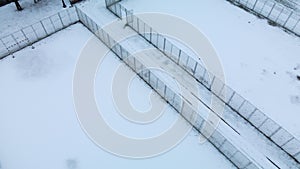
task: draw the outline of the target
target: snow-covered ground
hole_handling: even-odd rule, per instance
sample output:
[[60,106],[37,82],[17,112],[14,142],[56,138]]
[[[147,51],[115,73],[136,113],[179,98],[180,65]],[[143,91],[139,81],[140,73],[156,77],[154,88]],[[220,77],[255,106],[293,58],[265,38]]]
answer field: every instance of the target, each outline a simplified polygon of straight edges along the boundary
[[223,67],[227,84],[260,109],[270,117],[289,131],[299,139],[300,137],[300,124],[298,120],[300,117],[300,80],[297,80],[297,75],[300,75],[300,38],[288,34],[279,28],[268,25],[266,20],[262,20],[251,14],[223,0],[205,0],[175,1],[168,0],[162,1],[154,0],[141,2],[136,0],[125,0],[121,2],[129,9],[133,9],[135,13],[144,12],[161,12],[177,16],[186,20],[197,27],[204,33],[214,46],[217,52]]
[[[89,39],[94,36],[80,24],[75,24],[33,45],[34,48],[28,47],[16,53],[14,58],[8,57],[0,62],[0,134],[0,160],[1,168],[7,169],[22,168],[95,168],[103,167],[108,168],[197,168],[234,168],[230,162],[209,143],[199,144],[197,132],[191,131],[187,136],[177,147],[162,155],[150,159],[136,160],[121,158],[111,154],[99,148],[89,139],[81,128],[74,109],[72,93],[72,81],[76,62],[81,50]],[[142,135],[145,130],[139,130],[137,126],[131,128],[126,120],[119,117],[112,103],[111,89],[112,74],[121,63],[116,56],[110,53],[105,59],[97,74],[96,85],[96,94],[99,104],[104,103],[104,109],[108,111],[107,119],[119,130],[126,128],[127,132],[131,129],[133,135]],[[145,110],[149,105],[147,97],[151,89],[142,81],[135,78],[130,89],[131,103]],[[163,126],[168,122],[180,117],[174,110],[167,106],[162,123],[158,122],[156,128],[147,128],[152,131]],[[109,116],[114,116],[114,121],[110,120]],[[160,99],[157,95],[154,99]]]
[[[23,7],[23,11],[17,11],[17,10],[14,3],[11,3],[4,6],[0,7],[0,37],[2,37],[15,31],[19,30],[24,27],[32,24],[41,20],[42,19],[54,14],[55,14],[59,11],[63,10],[62,4],[61,0],[40,0],[39,2],[35,3],[34,4],[34,0],[23,0],[19,1],[21,6]],[[69,7],[69,1],[65,0],[66,3]]]
[[[71,168],[77,165],[77,168],[115,167],[134,168],[200,168],[233,168],[232,164],[228,161],[209,143],[199,144],[197,134],[193,131],[174,149],[160,156],[154,158],[141,160],[133,160],[117,157],[104,151],[91,142],[81,129],[74,110],[72,94],[72,80],[76,62],[82,48],[92,35],[89,31],[80,24],[76,24],[41,41],[16,53],[16,58],[6,58],[0,62],[0,168]],[[165,12],[183,18],[195,25],[205,34],[215,47],[217,51],[224,69],[227,84],[252,102],[273,119],[300,139],[300,124],[298,120],[300,116],[300,82],[296,76],[300,74],[300,39],[286,33],[280,29],[269,25],[265,20],[261,20],[223,0],[198,1],[194,0],[187,1],[148,1],[124,0],[123,4],[137,12]],[[168,106],[165,113],[156,124],[147,126],[138,126],[125,120],[118,114],[113,106],[110,90],[113,73],[121,63],[113,54],[109,54],[99,72],[96,81],[96,90],[98,103],[104,105],[108,113],[104,116],[114,128],[131,136],[149,136],[149,134],[157,134],[180,116]],[[23,0],[21,4],[25,9],[21,12],[17,11],[13,3],[0,8],[0,37],[57,12],[62,10],[61,1],[41,0],[37,5],[30,0]],[[151,90],[140,79],[135,79],[132,84],[130,99],[131,103],[143,110],[149,108],[148,96]],[[110,14],[104,7],[104,1],[95,4],[94,8]],[[100,22],[104,24],[113,19],[114,15],[108,15],[108,18],[99,18]],[[87,0],[78,5],[82,6],[94,0]],[[157,100],[161,99],[156,95]]]

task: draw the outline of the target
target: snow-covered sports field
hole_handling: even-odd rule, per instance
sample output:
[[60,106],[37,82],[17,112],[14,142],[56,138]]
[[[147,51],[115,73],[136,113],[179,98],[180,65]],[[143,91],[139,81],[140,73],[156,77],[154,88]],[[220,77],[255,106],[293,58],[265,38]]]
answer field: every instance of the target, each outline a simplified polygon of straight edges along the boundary
[[[1,96],[0,131],[1,135],[0,144],[0,157],[1,167],[10,169],[25,168],[93,168],[105,167],[114,168],[199,168],[199,166],[207,168],[234,168],[232,164],[209,143],[198,144],[198,134],[192,130],[185,139],[176,147],[167,153],[153,158],[141,160],[135,160],[118,157],[107,152],[98,147],[89,139],[81,128],[74,109],[72,94],[72,81],[76,62],[84,45],[93,36],[82,24],[75,24],[39,42],[16,53],[14,58],[6,58],[0,62],[0,76],[1,80],[0,89]],[[118,131],[135,136],[140,135],[145,135],[145,131],[157,133],[164,129],[180,116],[173,109],[167,107],[165,113],[157,124],[152,126],[137,128],[138,125],[131,124],[120,116],[115,109],[112,102],[111,92],[112,74],[122,62],[113,54],[109,54],[97,75],[97,98],[99,98],[99,104],[103,105],[107,113],[105,117],[112,126]],[[143,110],[150,106],[146,96],[152,91],[143,81],[135,79],[132,84],[130,98],[132,103]],[[154,99],[161,100],[158,95]],[[128,73],[132,73],[128,68]]]
[[[236,168],[211,143],[207,142],[200,144],[197,131],[191,130],[182,142],[171,150],[163,154],[152,158],[135,160],[116,156],[100,148],[89,139],[81,127],[74,108],[72,86],[74,72],[77,60],[88,41],[96,38],[83,24],[77,23],[15,53],[14,58],[10,56],[0,61],[0,168],[6,169],[29,168],[97,168],[101,167],[114,168]],[[299,139],[300,139],[300,80],[296,77],[300,75],[300,39],[283,31],[279,28],[268,25],[267,21],[256,17],[223,0],[179,1],[166,0],[162,1],[153,0],[149,1],[125,0],[121,3],[136,13],[143,12],[161,12],[181,17],[194,25],[205,34],[214,46],[217,52],[225,73],[226,83]],[[119,65],[123,64],[114,53],[109,53],[98,70],[95,82],[96,86],[95,91],[98,104],[105,110],[104,118],[116,131],[135,137],[147,137],[160,133],[166,129],[177,119],[182,117],[156,94],[154,98],[158,102],[162,102],[165,106],[165,113],[155,123],[148,125],[134,124],[126,120],[119,114],[114,105],[111,88],[114,74]],[[62,10],[60,2],[45,0],[35,4],[29,0],[25,0],[21,4],[25,9],[20,12],[15,10],[13,3],[0,8],[0,37]],[[130,103],[144,112],[151,106],[148,97],[152,90],[146,83],[139,78],[135,78],[129,89]],[[77,5],[83,8],[97,10],[105,10],[104,1],[87,0]],[[125,72],[130,75],[135,73],[129,69]],[[100,22],[107,23],[105,18],[99,18]],[[99,45],[105,46],[100,40],[96,40]]]

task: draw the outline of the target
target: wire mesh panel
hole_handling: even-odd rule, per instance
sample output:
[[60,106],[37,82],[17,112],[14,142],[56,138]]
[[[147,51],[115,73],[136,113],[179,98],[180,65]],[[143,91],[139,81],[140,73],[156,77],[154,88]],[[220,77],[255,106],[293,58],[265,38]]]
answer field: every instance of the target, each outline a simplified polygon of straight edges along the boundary
[[41,23],[45,29],[46,33],[50,35],[51,34],[55,32],[56,32],[55,26],[53,24],[49,18],[47,18],[43,20],[42,19]]
[[158,42],[159,34],[155,31],[152,30],[151,39],[151,43],[156,47],[158,47]]
[[153,29],[146,24],[144,25],[145,29],[145,36],[144,36],[146,40],[151,41],[151,35],[152,31],[151,30]]
[[224,102],[228,104],[228,103],[231,99],[234,93],[234,92],[229,86],[225,85],[222,89],[220,93],[218,95]]
[[7,36],[3,38],[2,37],[2,42],[4,43],[6,47],[9,52],[13,52],[20,48],[19,44],[18,43],[12,33],[11,35]]
[[283,11],[284,9],[284,7],[275,3],[275,6],[273,8],[271,14],[270,12],[269,19],[270,19],[276,22],[279,17]]
[[161,50],[162,51],[164,51],[165,41],[164,35],[163,37],[161,34],[158,34],[157,41],[157,48]]
[[64,25],[61,19],[60,18],[59,13],[56,15],[50,16],[49,18],[53,25],[54,25],[54,29],[57,30],[63,29],[64,27]]
[[255,8],[254,7],[254,4],[255,6],[258,0],[248,0],[247,7],[251,9]]
[[293,30],[295,27],[298,21],[297,15],[294,13],[292,11],[288,18],[285,22],[284,24],[285,26],[286,27],[291,30]]
[[150,83],[149,83],[151,87],[152,87],[156,90],[157,90],[157,86],[158,80],[157,76],[152,72],[150,72]]
[[119,0],[105,0],[106,6],[106,7],[110,7],[110,6],[115,4],[121,1]]
[[136,67],[134,66],[135,64],[135,58],[132,56],[128,56],[130,57],[126,57],[128,58],[124,60],[125,62],[126,63],[132,68]]
[[126,15],[126,20],[128,25],[132,27],[133,27],[133,11],[131,10],[127,10],[125,7]]
[[293,8],[280,4],[277,2],[266,0],[230,0],[234,3],[239,5],[240,6],[249,10],[251,10],[257,14],[266,18],[275,24],[281,26],[287,30],[294,33],[299,36],[300,36],[300,26],[298,26],[298,21],[300,18],[299,14],[296,13]]
[[1,41],[0,42],[0,59],[2,59],[2,57],[8,55],[9,53],[9,52],[6,47],[4,43]]
[[165,90],[165,98],[172,106],[174,99],[173,101],[175,93],[168,87],[166,87]]
[[293,31],[299,35],[300,35],[300,19],[298,19],[297,23],[293,29]]
[[0,58],[2,58],[19,50],[40,40],[66,27],[72,24],[77,22],[78,20],[79,19],[75,8],[68,8],[58,13],[43,19],[42,20],[31,25],[25,27],[20,30],[1,38],[0,51]]
[[172,55],[172,50],[173,44],[168,40],[166,40],[165,43],[164,49],[164,53],[175,62],[179,61],[178,60],[178,54],[176,55]]
[[215,78],[215,79],[212,84],[211,87],[211,91],[217,95],[220,93],[224,86],[225,85],[224,82],[219,79],[220,78]]
[[264,7],[265,1],[257,0],[252,9],[252,10],[257,11],[262,11],[263,7]]
[[67,26],[71,24],[72,22],[70,15],[70,13],[68,13],[68,10],[63,10],[65,11],[61,11],[60,14],[61,19],[64,25]]
[[[213,93],[213,97],[221,103],[226,103],[227,108],[229,107],[247,120],[260,131],[272,139],[273,141],[296,159],[300,158],[299,151],[292,149],[300,143],[299,140],[293,138],[288,132],[284,130],[276,123],[270,119],[262,112],[225,84],[218,78],[208,71],[196,60],[188,55],[179,48],[174,45],[163,36],[154,30],[148,25],[137,17],[121,6],[121,12],[125,11],[127,18],[127,24],[134,30],[160,50],[164,52],[164,54],[188,72],[204,86]],[[188,104],[152,72],[146,69],[138,60],[129,58],[126,62],[131,67],[138,72],[142,79],[149,84],[177,110],[182,113],[184,117],[190,121],[196,113]],[[261,15],[267,17],[272,21],[286,28],[295,32],[300,31],[299,20],[299,16],[288,9],[281,6],[273,2],[260,0],[232,0],[239,4],[243,4],[248,9],[254,10]],[[223,141],[212,140],[213,143],[218,146],[219,150],[232,160],[238,167],[252,166],[241,151],[236,149],[232,144],[218,133],[212,137]],[[103,40],[110,47],[111,42],[116,43],[108,36],[110,35],[104,33]],[[204,119],[200,118],[193,123],[193,125],[198,127],[198,129],[202,126]],[[121,53],[121,57],[128,57],[130,54],[125,49],[120,46]],[[116,7],[110,10],[118,15],[118,8]],[[113,51],[120,53],[117,47],[113,47]],[[281,139],[285,137],[290,139]],[[129,15],[132,16],[129,20]],[[213,109],[212,109],[212,111],[218,111]]]
[[240,107],[239,114],[243,117],[247,119],[251,116],[252,112],[253,114],[256,109],[256,107],[249,102],[247,101]]
[[272,120],[271,119],[267,119],[260,127],[259,129],[265,134],[269,137],[273,135],[273,133],[274,133],[281,128],[280,127],[280,126]]
[[194,75],[195,79],[200,80],[198,81],[202,81],[204,74],[206,71],[206,70],[202,65],[198,64],[195,71]]
[[235,92],[230,101],[229,104],[234,110],[239,111],[240,107],[244,104],[245,100],[245,99]]
[[174,96],[173,107],[178,111],[180,111],[182,108],[182,104],[183,102],[181,97],[177,94]]
[[286,23],[292,14],[293,12],[288,10],[285,8],[284,8],[280,15],[277,19],[276,22],[280,24],[281,25],[286,26]]
[[190,58],[187,63],[186,68],[187,66],[187,71],[191,73],[192,74],[194,74],[196,67],[198,63],[192,58],[190,56]]
[[135,66],[136,68],[135,69],[137,73],[138,73],[144,69],[145,69],[144,65],[137,59],[136,58]]
[[144,36],[145,29],[144,24],[144,23],[141,19],[137,18],[137,25],[138,29],[137,29],[139,34],[143,36]]
[[132,24],[130,26],[137,32],[139,32],[138,27],[138,19],[134,14],[132,17]]
[[121,5],[117,3],[114,4],[109,6],[108,9],[111,11],[120,18],[122,18],[122,16]]
[[171,58],[174,58],[172,59],[176,62],[174,63],[179,63],[179,61],[183,59],[181,59],[181,54],[182,52],[179,48],[172,44],[171,45],[171,50],[169,51],[171,55]]
[[31,26],[24,28],[20,31],[24,32],[25,36],[26,36],[30,43],[33,43],[39,39],[35,30],[34,30],[32,26]]
[[184,52],[183,52],[178,48],[174,46],[172,52],[173,55],[176,55],[178,52],[178,55],[180,55],[179,61],[179,65],[185,68],[186,68],[186,65],[189,59],[189,56]]

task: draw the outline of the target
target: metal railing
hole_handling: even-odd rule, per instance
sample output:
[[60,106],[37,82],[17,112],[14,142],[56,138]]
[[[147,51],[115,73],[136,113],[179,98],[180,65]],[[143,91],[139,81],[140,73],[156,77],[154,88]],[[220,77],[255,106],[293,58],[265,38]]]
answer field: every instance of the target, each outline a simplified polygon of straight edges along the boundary
[[[227,138],[223,136],[222,132],[220,132],[218,127],[212,135],[206,135],[206,129],[211,129],[206,126],[211,124],[196,112],[196,111],[179,93],[172,89],[172,87],[167,85],[153,70],[149,69],[141,62],[130,53],[122,46],[117,42],[104,30],[95,22],[92,19],[79,9],[77,9],[80,21],[104,43],[114,53],[142,79],[155,91],[177,111],[184,118],[193,126],[204,136],[223,154],[238,167],[242,168],[245,167],[257,167],[257,164],[253,163],[248,157],[245,151],[233,146],[232,142]],[[121,8],[111,8],[117,10]],[[125,13],[130,13],[130,11],[125,11]],[[207,128],[203,128],[204,123]],[[120,7],[119,4],[113,4]],[[123,9],[126,10],[126,8],[122,8]]]
[[75,8],[68,8],[55,14],[41,20],[31,25],[25,27],[15,32],[0,38],[0,59],[12,54],[15,52],[20,50],[26,47],[31,45],[36,42],[57,32],[79,21]]
[[238,6],[259,16],[260,17],[265,18],[269,20],[270,24],[274,25],[279,26],[290,32],[296,34],[294,35],[300,36],[300,16],[298,12],[286,6],[275,1],[263,0],[227,0],[230,2]]
[[[223,102],[229,108],[255,127],[255,128],[283,150],[299,163],[300,161],[300,141],[285,129],[270,118],[250,102],[244,98],[212,73],[205,68],[202,64],[197,61],[162,35],[156,31],[141,19],[133,14],[132,10],[128,10],[118,3],[115,3],[107,9],[114,13],[124,10],[126,14],[127,24],[129,26],[146,40],[154,46],[168,57],[191,75],[217,98]],[[120,17],[123,15],[116,14],[115,15]],[[214,107],[210,108],[214,110]]]

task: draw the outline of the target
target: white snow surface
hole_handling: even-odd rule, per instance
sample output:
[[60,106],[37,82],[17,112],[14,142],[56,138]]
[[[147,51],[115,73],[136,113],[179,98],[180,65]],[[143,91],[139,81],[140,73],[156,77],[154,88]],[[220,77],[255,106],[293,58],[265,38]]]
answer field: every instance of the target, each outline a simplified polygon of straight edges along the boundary
[[[57,13],[63,9],[61,0],[41,0],[34,4],[34,0],[20,0],[19,2],[23,9],[22,11],[17,11],[17,10],[14,3],[11,3],[4,6],[0,7],[0,37],[7,35],[19,30],[24,27],[32,24],[38,22],[44,18],[45,18]],[[69,7],[69,1],[65,0],[65,2]]]
[[235,90],[261,110],[268,116],[286,129],[300,140],[300,125],[299,121],[300,115],[300,80],[297,80],[297,75],[300,75],[300,38],[285,32],[282,29],[268,25],[267,21],[260,19],[253,15],[235,6],[224,0],[203,0],[175,1],[167,0],[163,1],[155,0],[142,1],[134,0],[123,0],[122,3],[126,8],[134,10],[134,13],[153,12],[159,12],[176,16],[184,19],[197,27],[211,42],[217,52],[225,74],[226,84]]
[[[149,159],[135,160],[117,157],[101,149],[90,140],[81,128],[74,109],[72,94],[72,80],[76,62],[81,50],[92,35],[82,24],[75,24],[35,44],[16,53],[14,58],[8,57],[0,62],[0,134],[0,159],[1,167],[6,169],[31,168],[88,168],[92,169],[101,167],[110,168],[210,168],[234,168],[234,166],[209,143],[198,144],[198,134],[192,130],[180,144],[170,151],[162,155]],[[111,82],[113,73],[122,62],[110,52],[107,56],[98,72],[96,82],[96,95],[99,104],[104,105],[103,109],[107,112],[105,120],[117,130],[126,129],[127,134],[143,136],[144,130],[135,124],[135,130],[127,120],[123,120],[112,105]],[[130,90],[130,99],[133,104],[142,109],[147,109],[149,105],[148,96],[151,90],[143,81],[135,79]],[[167,106],[161,121],[147,129],[153,133],[180,117],[174,110]],[[157,95],[155,99],[161,99]]]
[[[193,130],[179,146],[168,152],[155,158],[140,160],[133,160],[117,157],[104,151],[91,142],[81,129],[73,106],[72,93],[72,78],[77,58],[81,49],[92,35],[89,31],[80,24],[76,24],[45,39],[33,45],[34,49],[28,47],[16,53],[16,58],[6,58],[0,62],[0,168],[71,168],[72,164],[77,165],[77,168],[94,168],[106,166],[112,168],[120,167],[129,168],[184,168],[235,168],[209,143],[199,145],[197,141],[197,135]],[[300,138],[300,124],[298,120],[300,116],[300,82],[296,77],[300,72],[300,39],[283,31],[279,28],[268,25],[266,20],[262,20],[238,8],[223,0],[159,1],[155,0],[149,1],[125,0],[121,3],[135,12],[159,12],[168,13],[185,19],[199,28],[214,45],[224,69],[227,84],[298,138]],[[137,128],[135,124],[131,124],[120,117],[112,105],[110,89],[111,75],[118,65],[122,64],[113,54],[109,54],[105,61],[103,66],[96,79],[98,84],[96,89],[98,104],[104,103],[107,113],[105,117],[115,129],[133,136],[147,136],[158,133],[178,118],[178,114],[169,107],[158,123],[151,126]],[[0,37],[62,10],[61,1],[42,0],[35,5],[32,0],[22,0],[21,4],[24,10],[20,12],[16,10],[13,3],[0,8]],[[130,89],[131,93],[130,101],[143,110],[149,107],[148,96],[151,90],[142,81],[135,79]],[[104,2],[99,2],[92,0],[86,0],[81,6],[91,2],[96,2],[94,7],[109,13],[103,6]],[[99,18],[104,24],[112,18]],[[138,89],[138,93],[131,89]],[[144,129],[150,133],[143,133]]]

